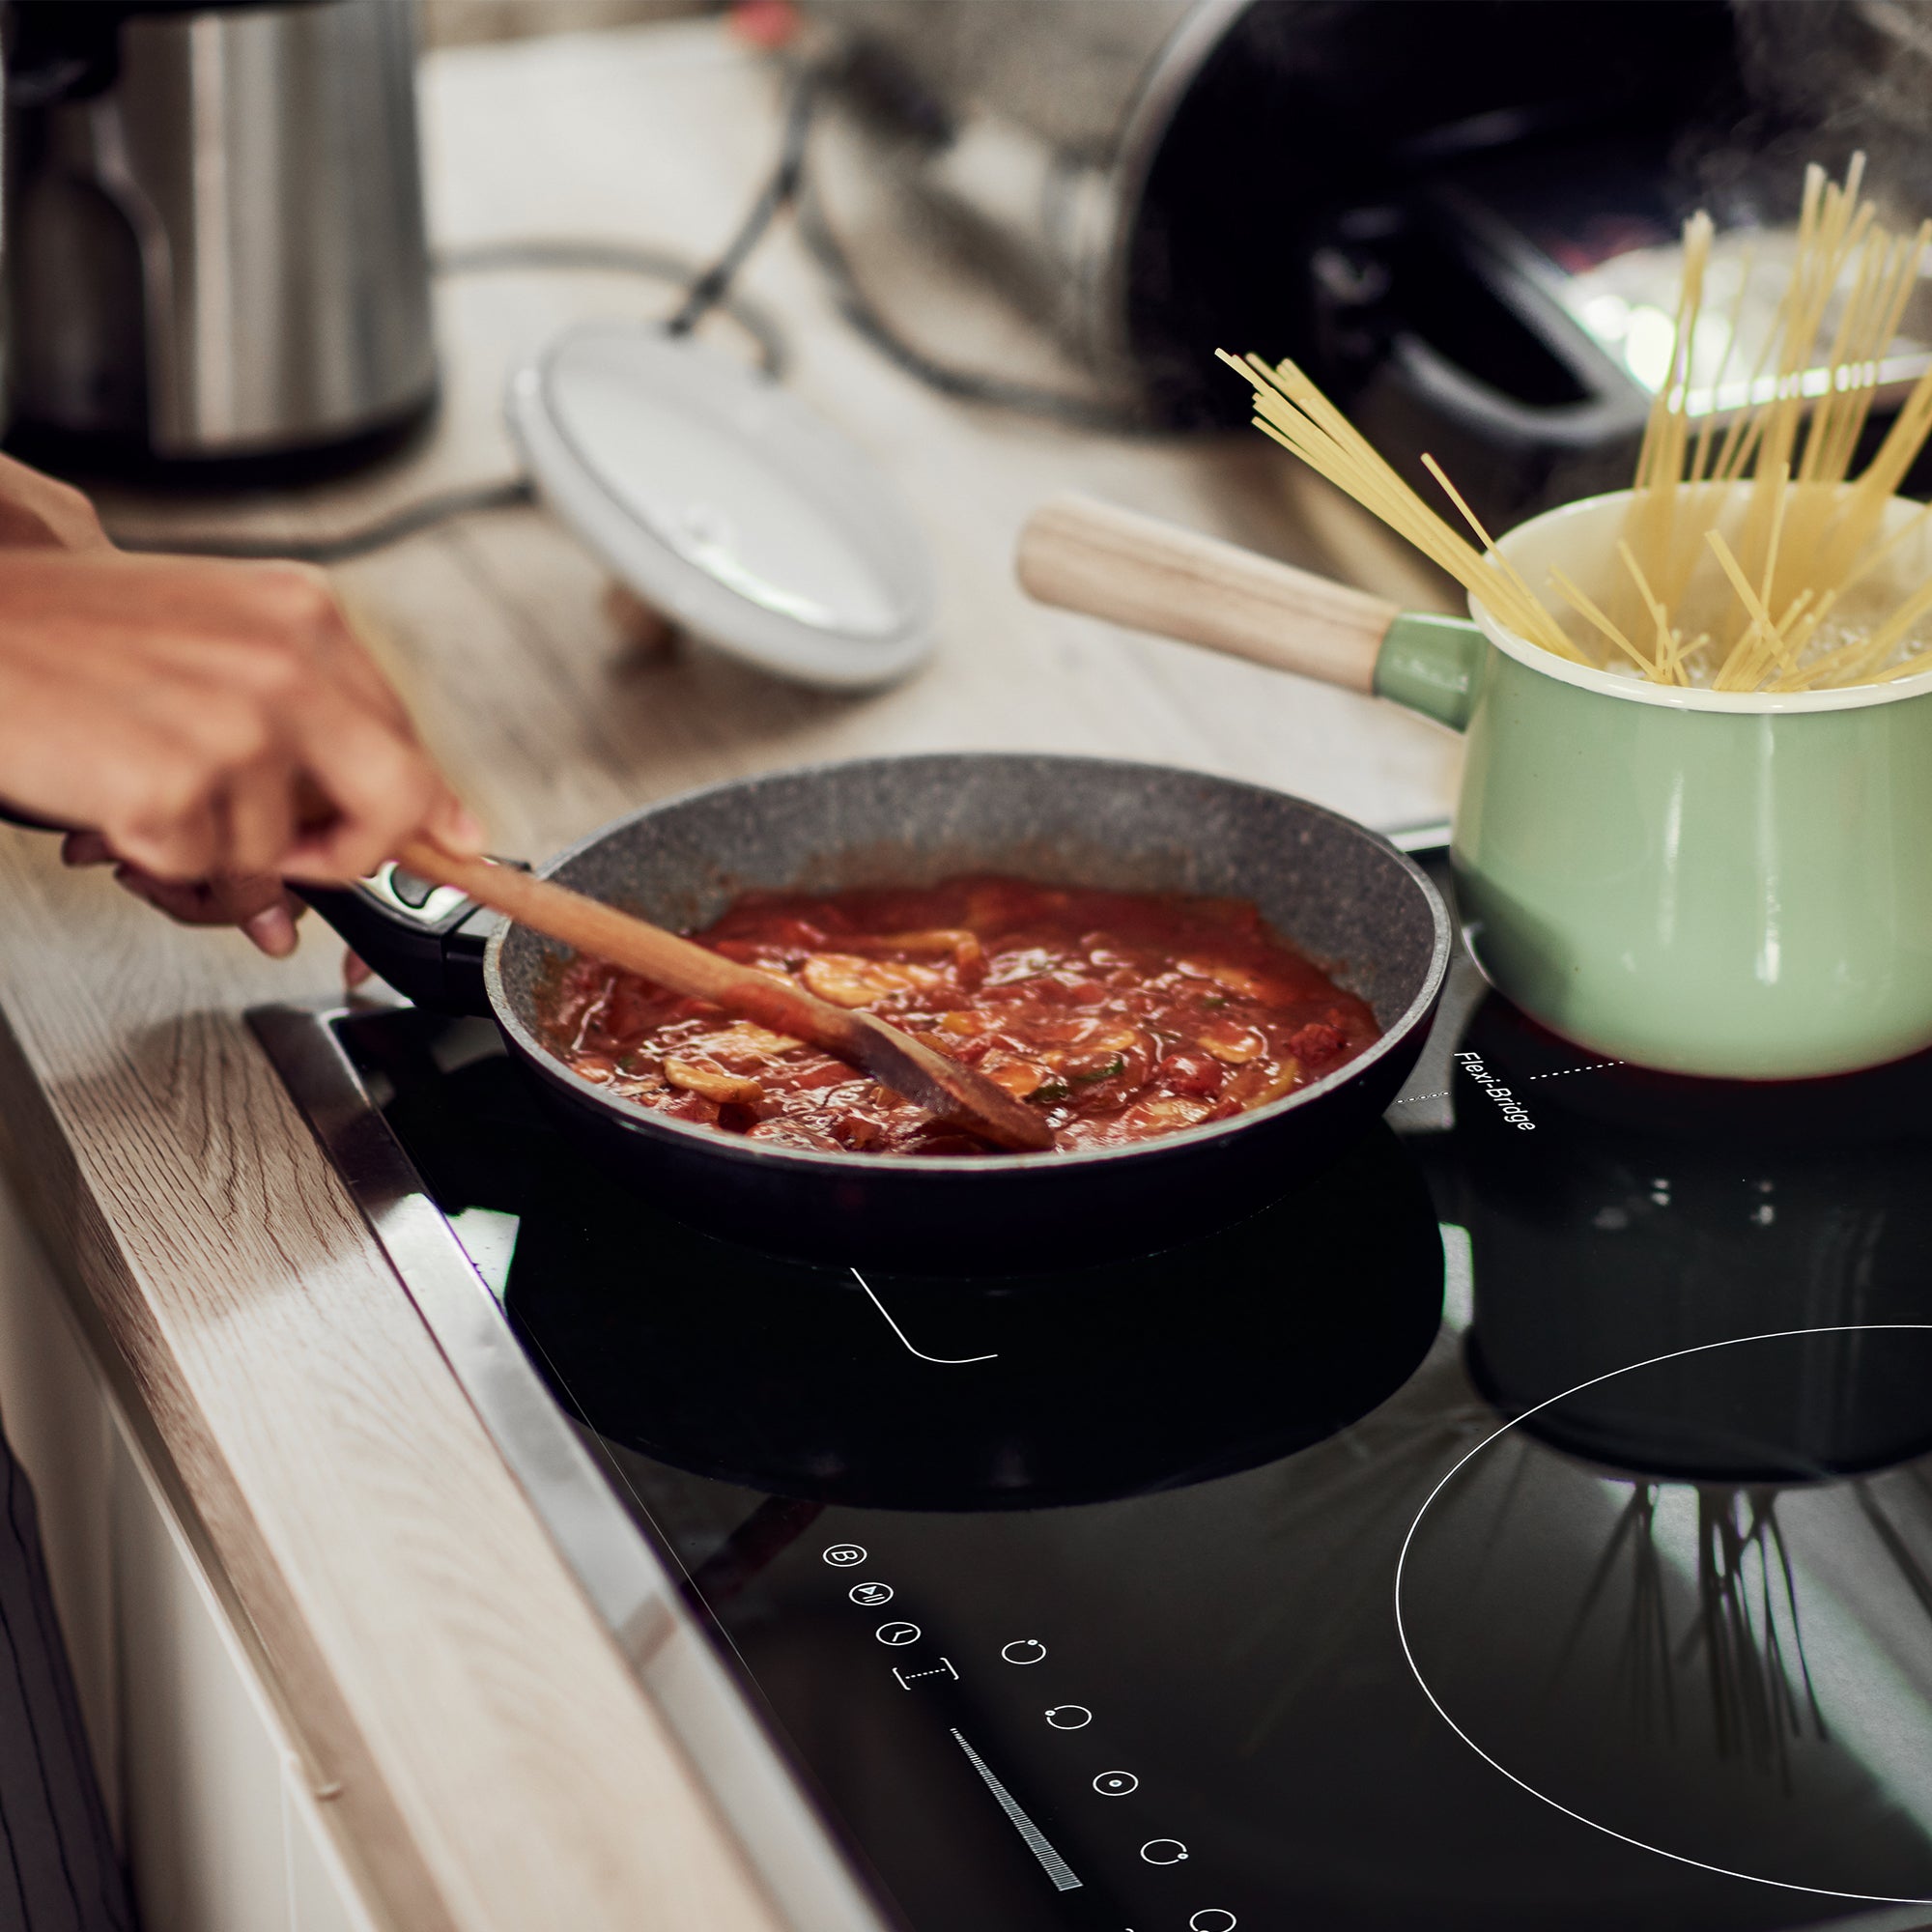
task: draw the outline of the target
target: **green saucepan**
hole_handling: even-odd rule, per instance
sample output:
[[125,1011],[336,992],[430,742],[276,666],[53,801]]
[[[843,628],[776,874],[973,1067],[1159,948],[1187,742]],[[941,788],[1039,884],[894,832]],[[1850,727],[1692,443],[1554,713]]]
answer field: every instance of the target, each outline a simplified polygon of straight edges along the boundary
[[[1513,1002],[1558,1034],[1607,1057],[1677,1072],[1753,1081],[1851,1072],[1932,1046],[1932,675],[1814,693],[1764,695],[1670,688],[1572,664],[1506,631],[1477,606],[1470,621],[1417,613],[1236,548],[1083,498],[1059,498],[1037,511],[1020,538],[1019,578],[1036,598],[1393,699],[1468,735],[1451,851],[1466,935],[1485,975]],[[1621,492],[1548,512],[1501,539],[1502,553],[1540,590],[1553,562],[1591,586],[1605,584],[1628,497]],[[1907,582],[1932,576],[1932,543],[1919,526],[1890,565]],[[1921,506],[1899,502],[1891,514],[1905,521]]]

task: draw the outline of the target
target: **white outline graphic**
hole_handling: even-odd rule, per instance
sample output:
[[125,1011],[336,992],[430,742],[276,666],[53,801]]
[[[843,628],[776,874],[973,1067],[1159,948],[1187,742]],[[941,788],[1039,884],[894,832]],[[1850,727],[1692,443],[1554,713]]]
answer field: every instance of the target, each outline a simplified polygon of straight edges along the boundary
[[899,1667],[894,1666],[892,1673],[903,1689],[910,1690],[913,1683],[922,1679],[939,1676],[945,1676],[955,1682],[959,1681],[959,1674],[949,1659],[941,1657],[938,1666],[906,1674]]
[[956,1727],[951,1733],[1049,1877],[1056,1889],[1063,1892],[1083,1888],[1082,1882]]
[[866,1279],[855,1266],[850,1266],[851,1273],[900,1342],[915,1357],[935,1365],[950,1366],[970,1365],[998,1359],[996,1352],[962,1358],[943,1358],[928,1354],[914,1346]]
[[1394,1577],[1394,1613],[1399,1639],[1414,1680],[1438,1715],[1474,1753],[1520,1789],[1577,1822],[1634,1847],[1700,1870],[1804,1894],[1861,1902],[1932,1905],[1932,1896],[1868,1894],[1767,1878],[1672,1852],[1601,1823],[1558,1802],[1510,1771],[1472,1740],[1446,1711],[1430,1687],[1413,1657],[1403,1616],[1402,1592],[1404,1569],[1414,1535],[1438,1495],[1468,1462],[1521,1422],[1549,1406],[1601,1382],[1666,1361],[1760,1341],[1812,1335],[1881,1332],[1932,1332],[1932,1323],[1848,1323],[1776,1331],[1734,1338],[1672,1351],[1620,1367],[1545,1400],[1500,1426],[1459,1459],[1431,1491],[1405,1536]]

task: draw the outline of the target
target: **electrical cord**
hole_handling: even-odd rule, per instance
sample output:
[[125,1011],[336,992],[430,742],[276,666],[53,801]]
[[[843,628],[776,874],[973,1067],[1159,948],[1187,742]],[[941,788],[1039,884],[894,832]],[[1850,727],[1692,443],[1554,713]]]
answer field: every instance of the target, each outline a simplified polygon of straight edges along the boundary
[[[482,273],[533,271],[548,272],[599,271],[638,275],[684,290],[682,308],[688,306],[700,286],[716,276],[717,263],[706,269],[685,257],[644,245],[593,239],[534,237],[509,238],[461,245],[437,252],[432,266],[440,276],[452,277]],[[782,378],[789,360],[788,346],[781,327],[766,307],[746,297],[729,295],[729,279],[708,306],[727,316],[755,344],[760,371],[775,381]]]
[[242,560],[289,560],[327,566],[346,562],[386,547],[454,518],[489,510],[526,505],[534,500],[534,487],[526,475],[491,484],[457,488],[423,498],[388,516],[346,532],[317,539],[289,539],[210,536],[185,539],[115,536],[114,541],[121,548],[130,552],[199,555]]
[[807,65],[795,68],[788,81],[780,156],[774,170],[736,233],[714,264],[696,278],[665,327],[673,338],[688,334],[706,315],[723,303],[738,271],[781,212],[796,202],[803,180],[808,142],[819,95],[820,75],[816,67]]
[[947,364],[930,356],[897,333],[864,290],[851,264],[814,198],[807,196],[799,205],[797,225],[800,238],[828,281],[840,315],[852,328],[895,366],[929,387],[952,398],[1052,420],[1082,429],[1124,437],[1164,434],[1163,426],[1142,413],[1101,400],[1013,382]]

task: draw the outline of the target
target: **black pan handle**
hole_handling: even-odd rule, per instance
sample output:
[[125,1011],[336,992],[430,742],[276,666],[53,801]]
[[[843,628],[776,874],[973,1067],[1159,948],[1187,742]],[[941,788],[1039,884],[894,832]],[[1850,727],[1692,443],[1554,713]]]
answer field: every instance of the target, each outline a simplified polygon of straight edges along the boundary
[[[454,889],[423,880],[390,862],[350,887],[322,887],[291,882],[290,888],[389,984],[418,1006],[454,1014],[488,1015],[491,1009],[482,973],[484,951],[503,918]],[[28,830],[66,834],[77,828],[38,817],[0,800],[0,821]]]
[[504,920],[453,888],[426,881],[388,861],[372,875],[344,888],[291,883],[290,889],[318,914],[382,979],[419,1007],[448,1014],[489,1015],[491,1008],[483,978],[483,959],[489,941]]

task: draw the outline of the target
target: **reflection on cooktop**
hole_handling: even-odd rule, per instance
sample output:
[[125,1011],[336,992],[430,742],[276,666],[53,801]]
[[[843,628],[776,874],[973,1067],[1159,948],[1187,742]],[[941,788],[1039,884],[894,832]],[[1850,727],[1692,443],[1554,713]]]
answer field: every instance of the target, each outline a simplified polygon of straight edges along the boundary
[[[1060,1505],[1190,1484],[1286,1456],[1371,1410],[1408,1378],[1437,1331],[1441,1300],[1442,1248],[1424,1184],[1391,1134],[1379,1129],[1321,1179],[1235,1228],[1143,1260],[1081,1270],[960,1281],[814,1267],[729,1247],[665,1223],[639,1227],[565,1176],[526,1222],[507,1282],[506,1305],[563,1401],[607,1438],[687,1468],[785,1496],[879,1507],[959,1510]],[[648,1283],[635,1272],[640,1241],[653,1255]]]
[[[1399,1570],[1398,1608],[1406,1655],[1433,1703],[1475,1750],[1525,1790],[1604,1832],[1690,1863],[1765,1883],[1863,1901],[1932,1903],[1932,1464],[1898,1457],[1932,1448],[1932,1325],[1827,1330],[1709,1346],[1605,1378],[1494,1433],[1444,1477],[1416,1520]],[[1590,1465],[1529,1434],[1533,1422],[1551,1439],[1615,1443],[1617,1470]],[[1882,1440],[1892,1468],[1836,1476],[1833,1466],[1867,1469]],[[1641,1473],[1653,1441],[1670,1478]]]
[[[459,1133],[469,1145],[431,1180],[445,1210],[515,1216],[515,1243],[498,1285],[509,1316],[562,1403],[608,1440],[684,1468],[784,1497],[881,1507],[960,1510],[1061,1505],[1196,1483],[1291,1454],[1371,1410],[1408,1378],[1438,1330],[1443,1250],[1426,1184],[1393,1134],[1378,1128],[1324,1173],[1245,1222],[1143,1259],[1082,1269],[959,1279],[814,1266],[716,1240],[630,1202],[601,1174],[551,1153],[512,1063],[453,1030],[409,1044],[392,1024],[363,1045],[387,1055],[395,1118],[434,1104],[443,1144]],[[428,1094],[412,1093],[404,1053],[433,1051],[448,1065]]]
[[[1775,1331],[1932,1320],[1932,1054],[1847,1079],[1763,1086],[1675,1079],[1621,1065],[1599,1065],[1492,997],[1476,1010],[1462,1046],[1526,1109],[1533,1130],[1518,1129],[1466,1069],[1453,1079],[1454,1130],[1409,1138],[1427,1165],[1441,1214],[1466,1229],[1474,1286],[1471,1369],[1504,1414],[1516,1415],[1598,1376],[1700,1344]],[[1803,1426],[1767,1438],[1748,1394],[1717,1363],[1659,1371],[1642,1384],[1653,1406],[1639,1466],[1752,1479],[1897,1462],[1924,1448],[1932,1401],[1910,1382],[1900,1355],[1821,1346],[1805,1357],[1816,1379],[1806,1395]],[[1588,1457],[1626,1461],[1617,1431],[1601,1424],[1587,1393],[1532,1418],[1527,1427]]]

